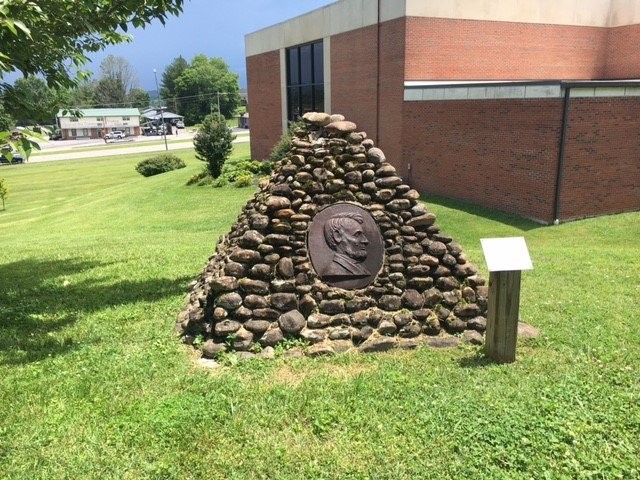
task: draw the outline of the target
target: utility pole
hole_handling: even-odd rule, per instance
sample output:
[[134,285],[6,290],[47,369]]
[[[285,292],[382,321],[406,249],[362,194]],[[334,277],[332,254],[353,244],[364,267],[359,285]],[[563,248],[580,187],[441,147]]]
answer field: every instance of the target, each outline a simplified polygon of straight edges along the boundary
[[[160,106],[160,110],[161,120],[163,132],[165,146],[165,150],[168,151],[168,146],[166,134],[166,126],[164,122],[163,109],[164,107]],[[158,96],[159,99],[160,97],[158,85],[157,78],[157,71],[154,67],[153,71],[155,80],[156,89]]]

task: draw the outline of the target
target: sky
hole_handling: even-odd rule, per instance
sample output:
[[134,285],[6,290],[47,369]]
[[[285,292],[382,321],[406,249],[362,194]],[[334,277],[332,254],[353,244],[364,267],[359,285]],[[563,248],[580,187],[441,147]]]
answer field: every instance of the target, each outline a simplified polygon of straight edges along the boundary
[[189,62],[196,54],[204,54],[210,57],[220,57],[227,62],[232,72],[239,75],[240,88],[246,88],[245,35],[334,2],[334,0],[186,0],[182,15],[169,17],[164,26],[158,21],[154,21],[144,29],[131,29],[126,33],[133,34],[134,40],[130,43],[112,46],[101,52],[91,55],[92,64],[86,66],[98,75],[100,62],[109,54],[123,57],[131,64],[137,75],[138,86],[146,90],[156,90],[153,69],[157,69],[157,78],[160,85],[162,73],[169,64],[180,55]]

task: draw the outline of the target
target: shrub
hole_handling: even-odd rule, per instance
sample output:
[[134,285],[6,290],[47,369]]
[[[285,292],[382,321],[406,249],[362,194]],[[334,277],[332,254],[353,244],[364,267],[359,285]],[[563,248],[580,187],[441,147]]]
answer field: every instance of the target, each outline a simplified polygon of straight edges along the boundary
[[251,185],[253,181],[253,175],[249,173],[250,174],[242,174],[237,176],[235,180],[235,186],[239,188],[242,187],[246,187]]
[[234,183],[238,187],[250,186],[256,176],[270,173],[272,166],[270,162],[262,161],[257,161],[245,159],[239,159],[228,162],[223,166],[220,176],[216,179],[220,181],[212,183],[214,187],[224,186],[230,183]]
[[0,178],[0,198],[2,202],[3,211],[5,208],[5,200],[8,195],[9,191],[9,189],[5,178]]
[[144,160],[138,163],[135,168],[137,172],[146,177],[151,176],[186,167],[185,162],[175,155],[166,153],[163,153]]
[[231,132],[227,126],[226,121],[221,115],[215,114],[206,116],[194,139],[194,146],[196,153],[196,158],[207,163],[210,175],[214,178],[219,177],[222,171],[222,168],[232,149],[232,142],[235,137]]
[[291,142],[294,135],[295,131],[305,126],[304,122],[299,121],[290,123],[288,128],[286,132],[282,135],[272,150],[269,156],[269,160],[273,162],[281,161],[280,160],[287,155],[291,147]]
[[211,177],[207,168],[204,168],[202,171],[194,175],[187,181],[187,185],[195,185],[193,184],[202,185],[204,181],[210,181]]

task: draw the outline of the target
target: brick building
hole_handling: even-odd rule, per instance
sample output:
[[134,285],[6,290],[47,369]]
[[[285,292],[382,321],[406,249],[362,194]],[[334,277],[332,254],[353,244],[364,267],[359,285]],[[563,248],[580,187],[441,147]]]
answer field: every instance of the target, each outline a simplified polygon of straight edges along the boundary
[[264,159],[290,120],[310,109],[343,114],[371,136],[409,183],[423,192],[446,196],[528,217],[544,223],[640,209],[640,3],[636,0],[456,0],[340,0],[330,5],[246,36],[247,73],[252,127],[252,156]]
[[85,138],[90,138],[94,139],[101,138],[111,131],[122,131],[129,136],[137,136],[141,134],[140,123],[140,111],[136,108],[95,108],[93,109],[84,109],[80,110],[82,116],[76,116],[72,110],[60,110],[57,115],[57,121],[61,130],[62,138],[66,140],[70,139]]

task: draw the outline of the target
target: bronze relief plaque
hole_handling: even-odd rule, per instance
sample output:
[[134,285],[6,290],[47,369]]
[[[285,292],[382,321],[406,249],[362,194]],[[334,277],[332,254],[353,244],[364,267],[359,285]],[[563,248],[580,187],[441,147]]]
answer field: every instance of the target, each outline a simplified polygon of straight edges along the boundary
[[371,284],[382,267],[384,255],[383,239],[379,227],[369,212],[357,205],[345,202],[331,205],[316,214],[308,229],[307,236],[308,252],[313,268],[323,282],[331,286],[347,289],[361,289]]

